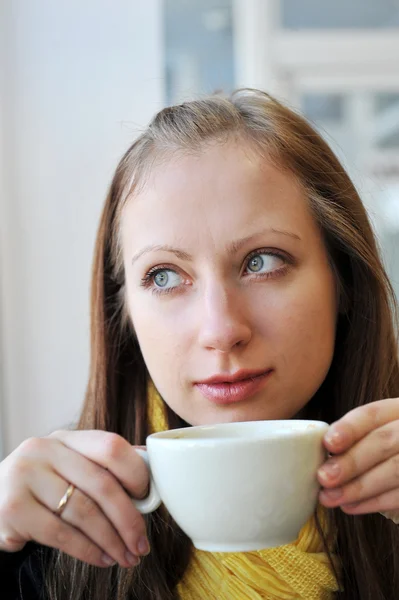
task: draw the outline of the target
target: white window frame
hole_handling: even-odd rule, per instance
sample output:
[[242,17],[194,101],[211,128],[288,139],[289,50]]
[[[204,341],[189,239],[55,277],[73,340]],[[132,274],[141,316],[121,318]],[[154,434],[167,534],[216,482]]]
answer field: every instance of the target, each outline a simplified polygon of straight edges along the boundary
[[[379,168],[379,182],[392,176],[398,181],[399,150],[379,149],[371,143],[371,127],[375,126],[375,118],[372,112],[372,97],[358,92],[399,92],[399,29],[312,29],[290,30],[281,27],[281,5],[279,0],[233,0],[233,22],[236,77],[236,85],[260,88],[273,94],[295,108],[300,109],[303,93],[341,93],[348,96],[352,122],[359,137],[359,146],[362,150],[361,162],[365,175],[373,177]],[[399,116],[391,114],[391,124],[399,125]]]
[[313,89],[344,88],[356,77],[357,86],[366,85],[371,81],[385,89],[395,89],[399,80],[399,28],[391,29],[313,29],[297,31],[281,28],[281,5],[279,0],[233,0],[236,84],[257,87],[283,97],[294,104],[299,100],[296,90],[299,78],[302,86],[307,85]]

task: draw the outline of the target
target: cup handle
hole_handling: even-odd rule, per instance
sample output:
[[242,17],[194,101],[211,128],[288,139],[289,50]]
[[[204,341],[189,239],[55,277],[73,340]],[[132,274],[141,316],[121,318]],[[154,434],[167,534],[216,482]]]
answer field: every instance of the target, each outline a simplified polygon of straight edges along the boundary
[[150,478],[149,493],[147,497],[141,500],[132,498],[133,503],[137,509],[141,514],[147,514],[153,512],[161,505],[162,501],[154,482],[152,475],[147,451],[139,448],[135,448],[135,450],[142,458],[145,462],[149,471]]

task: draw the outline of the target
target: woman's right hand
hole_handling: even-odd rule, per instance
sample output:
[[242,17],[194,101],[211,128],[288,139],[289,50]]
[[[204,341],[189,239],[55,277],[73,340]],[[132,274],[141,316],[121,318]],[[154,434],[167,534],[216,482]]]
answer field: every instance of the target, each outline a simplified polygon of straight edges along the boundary
[[[96,431],[58,431],[47,437],[28,439],[0,463],[0,550],[14,552],[22,549],[27,542],[32,540],[60,550],[78,559],[99,567],[105,567],[117,563],[124,567],[136,566],[140,555],[148,554],[149,550],[144,519],[135,507],[130,497],[141,498],[146,495],[149,483],[149,474],[144,461],[130,444],[118,434]],[[70,483],[75,488],[61,515],[57,516],[55,512]]]

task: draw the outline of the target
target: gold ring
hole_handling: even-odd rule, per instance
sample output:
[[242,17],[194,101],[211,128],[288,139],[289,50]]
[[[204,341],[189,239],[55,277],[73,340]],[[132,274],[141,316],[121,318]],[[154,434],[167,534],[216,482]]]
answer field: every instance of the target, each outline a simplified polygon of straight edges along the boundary
[[54,513],[58,516],[60,516],[65,508],[68,501],[72,495],[75,488],[74,484],[69,484],[69,485],[65,493],[62,497]]

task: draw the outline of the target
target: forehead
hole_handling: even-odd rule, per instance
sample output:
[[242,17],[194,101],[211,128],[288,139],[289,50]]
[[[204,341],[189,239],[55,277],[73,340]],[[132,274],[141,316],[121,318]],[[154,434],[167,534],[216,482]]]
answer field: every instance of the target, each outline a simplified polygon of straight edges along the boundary
[[229,233],[233,236],[254,227],[262,226],[293,229],[315,227],[303,188],[291,173],[278,167],[269,159],[261,155],[247,144],[235,141],[210,145],[195,153],[172,157],[154,168],[144,185],[137,194],[133,194],[124,210],[122,225],[130,244],[156,243],[159,238],[166,242],[165,237],[196,238],[206,229],[213,231],[215,237]]
[[282,192],[284,187],[294,187],[301,191],[292,174],[277,165],[267,156],[261,154],[253,144],[237,139],[232,139],[225,142],[216,141],[208,143],[196,151],[181,153],[168,157],[153,168],[144,186],[138,195],[143,197],[143,192],[149,197],[161,196],[167,198],[181,193],[186,195],[191,188],[193,195],[202,189],[208,192],[212,189],[215,196],[228,193],[236,195],[237,191],[253,192],[265,190],[265,186],[270,189],[278,185]]

